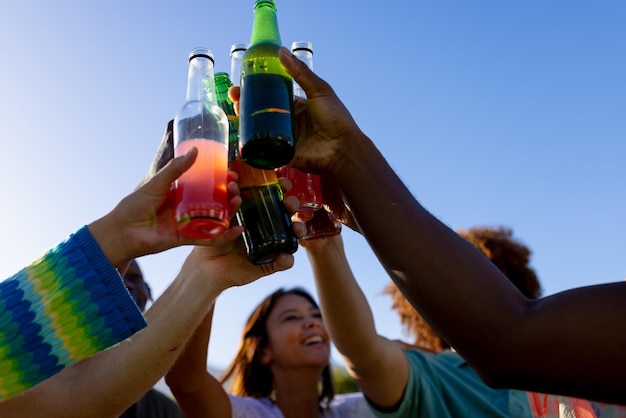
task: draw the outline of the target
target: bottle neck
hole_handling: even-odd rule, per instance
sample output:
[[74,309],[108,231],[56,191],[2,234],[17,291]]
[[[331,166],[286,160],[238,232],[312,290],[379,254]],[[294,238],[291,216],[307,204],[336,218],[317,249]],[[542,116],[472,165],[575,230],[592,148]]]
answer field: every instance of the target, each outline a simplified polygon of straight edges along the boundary
[[225,112],[229,116],[236,116],[232,100],[229,98],[228,93],[229,88],[233,85],[227,73],[220,72],[215,74],[215,86],[216,93],[217,103]]
[[313,70],[313,53],[312,49],[304,48],[294,48],[292,45],[292,51],[293,55],[297,57],[300,61],[304,62],[307,65],[309,69]]
[[231,56],[230,72],[230,76],[231,82],[235,85],[240,85],[241,73],[241,67],[244,54],[248,47],[246,43],[245,45],[231,51],[230,58]]
[[189,61],[188,79],[186,99],[188,101],[207,101],[213,103],[217,103],[215,92],[213,61],[207,55],[194,55]]
[[259,43],[273,43],[278,45],[282,45],[278,25],[275,5],[273,1],[258,1],[255,5],[253,26],[250,44],[251,45]]
[[[299,59],[307,65],[309,69],[313,70],[313,56],[312,43],[307,41],[301,41],[292,43],[291,48],[293,54]],[[294,79],[293,82],[293,88],[294,96],[306,98],[306,94],[304,91]]]
[[217,72],[215,75],[215,80],[217,103],[219,107],[223,110],[227,117],[229,127],[228,162],[236,161],[239,157],[238,142],[239,119],[234,109],[234,105],[228,94],[229,88],[233,85],[227,73],[223,72]]

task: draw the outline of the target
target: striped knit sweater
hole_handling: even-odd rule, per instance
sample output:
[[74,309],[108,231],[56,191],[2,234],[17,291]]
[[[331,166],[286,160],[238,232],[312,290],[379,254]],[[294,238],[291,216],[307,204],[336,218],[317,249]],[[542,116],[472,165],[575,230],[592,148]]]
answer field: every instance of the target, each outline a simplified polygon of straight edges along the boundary
[[112,267],[85,226],[42,257],[10,278],[0,282],[0,402],[13,397],[48,378],[70,365],[95,354],[127,338],[146,326],[146,322],[123,283],[116,269]]

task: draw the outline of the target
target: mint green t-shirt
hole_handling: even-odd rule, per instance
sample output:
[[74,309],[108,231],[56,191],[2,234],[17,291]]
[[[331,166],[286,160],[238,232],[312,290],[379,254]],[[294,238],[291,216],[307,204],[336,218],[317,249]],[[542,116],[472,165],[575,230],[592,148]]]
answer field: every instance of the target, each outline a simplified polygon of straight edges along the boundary
[[426,353],[416,350],[407,350],[405,354],[410,367],[408,383],[398,409],[389,413],[381,412],[372,407],[373,411],[377,417],[392,418],[408,417],[465,418],[501,417],[506,418],[528,418],[532,415],[525,391],[502,389],[492,389],[483,382],[474,370],[458,354],[448,351],[437,354]]
[[378,411],[373,405],[369,404],[374,414],[381,418],[404,418],[425,417],[448,418],[502,418],[626,418],[626,406],[606,404],[598,402],[564,396],[538,393],[509,389],[494,389],[486,385],[472,368],[456,353],[447,350],[439,354],[432,354],[414,350],[407,350],[405,355],[409,364],[409,376],[406,389],[396,411],[388,413]]

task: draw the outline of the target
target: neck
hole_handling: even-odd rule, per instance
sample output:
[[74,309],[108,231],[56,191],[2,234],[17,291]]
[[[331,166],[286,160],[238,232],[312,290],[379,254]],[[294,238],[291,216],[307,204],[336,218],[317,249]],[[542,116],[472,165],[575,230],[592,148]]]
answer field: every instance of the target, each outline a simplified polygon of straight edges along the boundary
[[320,380],[320,371],[305,371],[299,370],[297,371],[283,371],[279,372],[275,371],[273,375],[276,400],[277,405],[283,414],[285,418],[319,418],[318,393],[318,384]]

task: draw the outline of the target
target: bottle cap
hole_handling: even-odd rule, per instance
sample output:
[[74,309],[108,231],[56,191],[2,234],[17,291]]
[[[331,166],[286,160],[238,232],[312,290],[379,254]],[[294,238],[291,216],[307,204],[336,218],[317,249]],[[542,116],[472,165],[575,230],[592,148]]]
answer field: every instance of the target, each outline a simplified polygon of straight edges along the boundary
[[246,51],[248,48],[248,44],[246,43],[236,43],[232,45],[230,49],[230,55],[238,51]]
[[302,50],[307,51],[311,53],[313,53],[313,51],[312,42],[308,41],[294,41],[291,45],[291,51],[292,53],[296,51]]
[[207,48],[203,47],[197,47],[190,51],[188,60],[190,61],[195,58],[201,57],[209,59],[210,61],[214,63],[214,56],[212,52],[212,51]]
[[262,6],[269,6],[273,8],[275,10],[277,9],[274,0],[256,0],[254,7],[255,9]]

